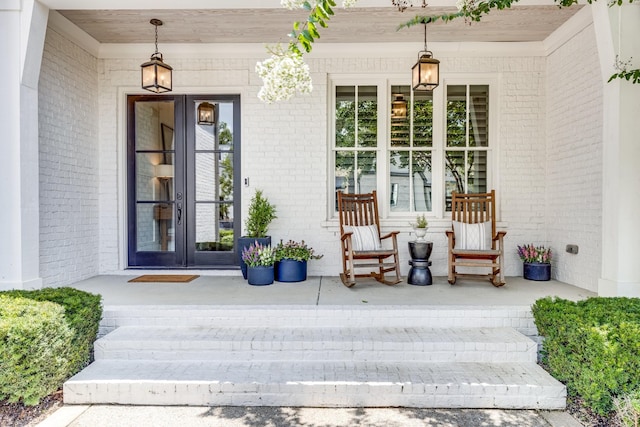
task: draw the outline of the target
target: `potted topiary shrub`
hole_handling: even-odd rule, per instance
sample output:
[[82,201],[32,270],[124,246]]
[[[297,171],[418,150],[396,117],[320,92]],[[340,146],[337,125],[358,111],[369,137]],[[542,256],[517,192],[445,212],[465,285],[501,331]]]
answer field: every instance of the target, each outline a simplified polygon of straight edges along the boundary
[[275,269],[275,279],[280,282],[298,282],[306,280],[307,276],[307,261],[314,259],[320,259],[324,255],[316,255],[313,248],[307,246],[304,241],[298,242],[291,240],[285,243],[281,240],[279,244],[275,247],[275,256],[276,260]]
[[270,204],[267,198],[263,196],[262,190],[256,190],[254,195],[250,203],[246,223],[245,222],[246,235],[238,238],[238,256],[243,276],[246,280],[247,276],[247,268],[246,264],[242,259],[242,255],[243,251],[256,241],[262,245],[266,246],[271,244],[271,237],[267,235],[268,228],[272,220],[276,218],[276,209],[275,205]]
[[529,245],[517,246],[519,256],[523,262],[523,276],[525,279],[539,281],[546,281],[550,280],[551,274],[551,264],[552,252],[550,248],[546,248],[543,246],[535,246],[532,244],[527,244]]
[[242,258],[247,266],[247,279],[249,284],[257,286],[268,285],[273,283],[274,279],[275,250],[269,245],[262,245],[256,241],[247,248],[243,249]]

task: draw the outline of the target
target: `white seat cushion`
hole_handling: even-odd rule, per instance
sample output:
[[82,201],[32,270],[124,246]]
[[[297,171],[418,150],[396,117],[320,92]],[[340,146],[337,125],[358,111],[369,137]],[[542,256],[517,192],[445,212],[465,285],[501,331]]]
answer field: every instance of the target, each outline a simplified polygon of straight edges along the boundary
[[453,221],[453,226],[455,238],[455,245],[454,249],[469,250],[488,250],[492,249],[491,242],[492,238],[491,234],[492,230],[492,226],[491,221],[480,223],[472,223],[474,224]]
[[344,226],[344,232],[352,232],[352,246],[354,251],[372,251],[381,249],[380,237],[376,225],[371,225],[367,226]]

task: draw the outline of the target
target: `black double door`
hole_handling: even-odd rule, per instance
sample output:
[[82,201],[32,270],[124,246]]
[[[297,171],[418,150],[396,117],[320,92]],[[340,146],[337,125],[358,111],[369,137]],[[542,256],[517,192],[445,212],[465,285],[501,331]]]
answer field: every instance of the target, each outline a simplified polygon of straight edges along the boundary
[[127,193],[128,263],[130,267],[171,268],[205,268],[226,267],[237,264],[236,240],[240,233],[240,221],[236,213],[240,213],[240,194],[238,184],[240,179],[240,96],[234,95],[130,95],[127,102],[128,127],[127,140]]

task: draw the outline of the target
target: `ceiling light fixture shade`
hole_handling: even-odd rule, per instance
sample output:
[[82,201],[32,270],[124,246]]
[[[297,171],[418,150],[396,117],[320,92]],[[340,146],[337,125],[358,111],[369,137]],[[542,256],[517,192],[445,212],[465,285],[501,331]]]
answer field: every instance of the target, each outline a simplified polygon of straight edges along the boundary
[[198,115],[198,119],[197,123],[200,125],[214,125],[215,121],[215,105],[208,102],[203,102],[198,105],[197,111]]
[[392,103],[391,110],[391,119],[403,119],[407,117],[407,106],[408,104],[406,100],[404,99],[402,94],[394,94],[395,98]]
[[412,86],[414,91],[431,91],[439,85],[439,65],[440,61],[434,58],[432,52],[427,49],[427,22],[424,23],[424,50],[419,52],[419,57],[418,62],[412,67]]
[[141,85],[143,89],[156,93],[170,92],[172,89],[172,67],[165,63],[164,63],[162,54],[158,52],[158,26],[164,25],[162,21],[158,19],[151,19],[150,23],[155,26],[155,52],[151,56],[150,61],[146,62],[141,65],[141,75],[142,81]]

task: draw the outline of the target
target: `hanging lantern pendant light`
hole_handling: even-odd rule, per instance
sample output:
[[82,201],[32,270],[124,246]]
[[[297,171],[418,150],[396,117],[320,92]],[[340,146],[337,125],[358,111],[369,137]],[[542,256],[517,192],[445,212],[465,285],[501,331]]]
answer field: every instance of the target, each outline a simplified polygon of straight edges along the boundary
[[432,52],[427,49],[427,22],[424,22],[424,50],[419,52],[419,57],[418,62],[412,67],[412,86],[414,91],[431,91],[439,85],[439,65],[440,61],[434,58]]
[[158,19],[151,19],[150,23],[155,26],[155,52],[151,56],[150,61],[143,63],[141,67],[142,88],[150,91],[156,93],[170,92],[172,89],[172,67],[165,63],[164,63],[162,55],[158,50],[158,26],[164,25],[162,21]]

